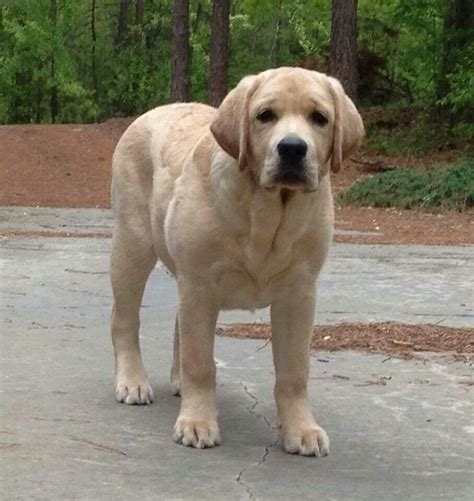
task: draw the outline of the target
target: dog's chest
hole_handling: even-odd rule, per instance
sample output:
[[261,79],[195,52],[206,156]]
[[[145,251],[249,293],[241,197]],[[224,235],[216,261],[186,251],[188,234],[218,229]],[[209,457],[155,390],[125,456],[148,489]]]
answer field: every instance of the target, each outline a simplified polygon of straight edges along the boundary
[[214,267],[214,282],[223,309],[254,309],[268,306],[272,301],[277,291],[281,288],[297,262],[294,242],[286,231],[283,235],[274,234],[272,238],[262,232],[258,241],[243,237],[239,240],[230,254]]
[[[255,275],[250,274],[248,270],[243,267],[228,266],[223,266],[215,269],[214,280],[217,295],[220,301],[221,309],[243,309],[252,310],[265,307],[271,303],[274,296],[278,281],[282,278],[281,275],[269,276],[262,273]],[[285,271],[284,269],[281,274],[283,275]]]
[[307,209],[310,202],[309,197],[293,197],[289,203],[283,206],[280,199],[275,196],[271,198],[264,194],[259,198],[255,196],[247,225],[239,236],[230,237],[228,242],[222,246],[221,255],[214,267],[213,281],[224,309],[253,309],[267,306],[271,303],[278,289],[284,286],[285,281],[300,258],[298,250],[308,231]]

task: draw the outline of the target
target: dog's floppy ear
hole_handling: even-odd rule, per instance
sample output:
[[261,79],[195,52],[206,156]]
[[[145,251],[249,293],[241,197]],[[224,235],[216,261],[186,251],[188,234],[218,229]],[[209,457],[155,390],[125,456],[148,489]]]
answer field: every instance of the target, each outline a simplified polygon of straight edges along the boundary
[[251,98],[258,86],[258,76],[248,76],[241,80],[239,84],[227,95],[218,109],[216,117],[212,123],[210,129],[216,140],[223,150],[238,161],[240,170],[244,170],[247,162],[249,118],[248,113],[248,106]]
[[330,91],[334,102],[335,114],[332,149],[331,162],[331,170],[337,173],[340,169],[343,161],[351,155],[360,145],[365,135],[362,119],[353,102],[345,93],[343,87],[337,79],[329,77]]

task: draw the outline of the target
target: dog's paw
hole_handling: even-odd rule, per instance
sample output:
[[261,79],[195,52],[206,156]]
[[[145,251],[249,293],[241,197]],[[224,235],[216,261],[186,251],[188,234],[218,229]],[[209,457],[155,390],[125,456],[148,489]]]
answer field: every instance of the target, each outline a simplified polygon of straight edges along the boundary
[[219,445],[221,441],[219,428],[216,420],[205,420],[185,418],[181,418],[179,417],[174,427],[173,440],[176,442],[186,446],[198,448],[200,449],[213,447]]
[[152,403],[154,399],[152,389],[146,377],[138,378],[126,378],[122,377],[117,379],[116,386],[116,398],[118,402],[122,402],[131,405],[147,405]]
[[299,429],[288,430],[286,433],[282,434],[282,444],[285,451],[291,454],[298,454],[306,456],[312,456],[321,457],[329,455],[329,439],[325,431],[320,427],[314,426],[312,427],[302,427]]

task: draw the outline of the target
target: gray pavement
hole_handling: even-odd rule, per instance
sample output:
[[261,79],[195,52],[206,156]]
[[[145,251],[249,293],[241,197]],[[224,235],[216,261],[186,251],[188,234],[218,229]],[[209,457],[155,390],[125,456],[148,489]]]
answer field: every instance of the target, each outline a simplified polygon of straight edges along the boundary
[[[109,209],[83,209],[32,207],[0,207],[0,233],[10,231],[37,232],[59,231],[69,233],[93,233],[106,235],[109,234],[112,226],[112,211]],[[379,232],[365,232],[346,230],[337,230],[336,233],[343,235],[352,235],[356,236],[361,235],[377,237],[382,234]]]
[[111,230],[113,221],[112,212],[110,209],[79,209],[57,208],[31,207],[21,207],[14,206],[10,207],[0,207],[0,233],[5,232],[19,231],[26,232],[58,232],[78,234],[91,233],[109,235]]
[[[168,385],[177,290],[171,278],[158,266],[147,287],[142,312],[142,347],[156,402],[150,407],[130,407],[114,403],[113,360],[109,332],[111,296],[107,273],[110,238],[47,238],[5,237],[0,239],[0,392],[0,499],[329,499],[339,500],[420,499],[471,499],[474,488],[474,407],[472,366],[445,356],[427,355],[426,360],[406,361],[354,352],[317,353],[312,356],[310,392],[317,419],[331,437],[331,456],[321,459],[294,457],[282,452],[278,443],[272,394],[273,372],[270,347],[253,340],[217,339],[218,397],[223,445],[212,450],[198,451],[173,444],[170,433],[180,404]],[[317,321],[323,323],[382,320],[413,322],[439,322],[445,325],[473,327],[473,247],[374,246],[335,245],[319,284]],[[110,212],[49,209],[49,220],[37,215],[19,217],[20,211],[0,209],[0,231],[37,231],[42,225],[44,231],[109,232]],[[253,313],[231,312],[220,316],[220,323],[267,319],[266,310]]]

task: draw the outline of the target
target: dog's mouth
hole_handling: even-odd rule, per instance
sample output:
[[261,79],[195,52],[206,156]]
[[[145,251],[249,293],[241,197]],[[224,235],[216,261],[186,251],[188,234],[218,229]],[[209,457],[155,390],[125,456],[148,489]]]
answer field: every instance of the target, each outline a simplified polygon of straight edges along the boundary
[[308,184],[307,178],[305,174],[303,173],[292,171],[287,172],[279,173],[274,176],[273,180],[275,184],[279,184],[287,186],[292,186],[296,187]]
[[306,167],[304,162],[290,163],[281,162],[278,166],[269,176],[270,185],[283,187],[291,189],[305,188],[309,188],[311,184]]

